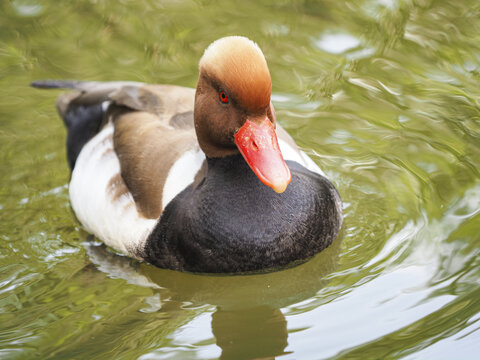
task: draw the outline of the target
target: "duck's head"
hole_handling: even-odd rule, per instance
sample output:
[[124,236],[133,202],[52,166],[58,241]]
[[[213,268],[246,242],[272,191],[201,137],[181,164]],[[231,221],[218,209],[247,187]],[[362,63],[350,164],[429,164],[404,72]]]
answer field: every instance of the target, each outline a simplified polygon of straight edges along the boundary
[[244,37],[233,36],[220,39],[212,43],[206,50],[200,61],[199,68],[200,72],[195,99],[194,119],[197,136],[201,148],[209,158],[218,158],[240,153],[253,171],[263,183],[279,193],[285,190],[291,179],[291,173],[282,156],[275,131],[275,111],[270,100],[271,92],[271,78],[265,58],[259,47],[252,41]]

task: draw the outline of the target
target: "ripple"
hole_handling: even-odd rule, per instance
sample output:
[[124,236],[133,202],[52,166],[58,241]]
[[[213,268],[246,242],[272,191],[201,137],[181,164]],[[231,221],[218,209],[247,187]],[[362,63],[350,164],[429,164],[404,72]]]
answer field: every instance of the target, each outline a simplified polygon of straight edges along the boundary
[[360,45],[360,40],[350,34],[340,33],[334,34],[328,33],[323,35],[317,40],[313,43],[320,49],[329,53],[336,54],[340,54],[357,47]]
[[10,3],[11,5],[14,9],[17,14],[18,15],[24,17],[31,17],[41,15],[44,9],[44,6],[43,6],[36,1],[30,0],[15,0]]
[[[479,91],[480,46],[478,40],[478,8],[467,0],[435,2],[369,0],[362,2],[277,2],[269,4],[250,0],[232,4],[200,1],[122,1],[120,5],[99,1],[81,0],[76,2],[16,0],[6,2],[0,15],[0,81],[1,85],[0,184],[0,357],[23,358],[227,358],[230,350],[239,359],[245,350],[259,357],[362,359],[434,358],[474,358],[479,354],[480,274]],[[211,40],[227,34],[242,34],[253,38],[264,51],[272,75],[273,99],[280,122],[336,185],[344,201],[344,226],[338,241],[320,255],[298,267],[271,274],[248,277],[202,276],[164,271],[115,254],[99,243],[88,240],[71,210],[68,199],[68,171],[64,151],[65,132],[53,106],[58,92],[44,92],[28,88],[27,83],[36,78],[126,79],[195,86],[198,76],[198,58]]]

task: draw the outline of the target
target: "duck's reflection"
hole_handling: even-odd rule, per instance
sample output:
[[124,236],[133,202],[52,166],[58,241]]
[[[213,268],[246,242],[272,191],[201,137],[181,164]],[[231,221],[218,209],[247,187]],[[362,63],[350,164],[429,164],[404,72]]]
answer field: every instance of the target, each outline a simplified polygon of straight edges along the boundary
[[314,296],[325,283],[325,276],[333,271],[336,266],[341,241],[337,240],[329,248],[306,263],[293,268],[268,274],[233,276],[211,276],[191,274],[159,269],[147,264],[140,264],[122,256],[115,255],[98,243],[85,242],[85,247],[91,260],[99,270],[114,278],[121,278],[132,284],[153,289],[159,299],[168,299],[162,301],[161,308],[163,312],[174,311],[177,315],[185,306],[198,309],[207,305],[216,305],[216,310],[212,317],[211,327],[217,344],[222,350],[221,359],[272,359],[286,352],[288,337],[287,322],[280,309]]
[[287,343],[288,336],[285,317],[279,309],[271,308],[266,306],[250,309],[229,311],[218,308],[212,317],[212,329],[216,339],[216,343],[222,350],[221,359],[229,360],[232,359],[270,359],[276,356],[284,354]]

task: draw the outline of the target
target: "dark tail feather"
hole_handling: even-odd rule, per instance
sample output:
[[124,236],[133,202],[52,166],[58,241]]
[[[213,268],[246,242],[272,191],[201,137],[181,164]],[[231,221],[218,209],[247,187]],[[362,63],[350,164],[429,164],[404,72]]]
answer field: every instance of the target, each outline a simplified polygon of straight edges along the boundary
[[70,167],[73,169],[77,158],[82,148],[100,129],[104,121],[105,112],[103,104],[106,101],[111,101],[110,95],[125,86],[134,87],[139,87],[144,85],[143,83],[123,81],[105,82],[88,81],[66,80],[37,80],[30,84],[33,88],[48,89],[69,89],[76,90],[76,92],[67,92],[59,96],[56,103],[57,109],[67,128],[67,156]]
[[32,87],[42,89],[69,89],[78,90],[81,92],[68,92],[59,96],[56,103],[58,111],[62,118],[67,128],[67,157],[70,168],[73,170],[77,158],[84,145],[98,132],[103,121],[104,111],[102,105],[104,98],[100,97],[98,99],[94,98],[90,101],[86,102],[82,101],[82,97],[85,92],[84,87],[94,87],[95,82],[86,82],[71,80],[37,80],[30,84]]
[[85,106],[84,105],[70,106],[64,117],[64,121],[67,127],[67,157],[70,168],[73,170],[77,158],[85,144],[99,132],[104,116],[104,111],[101,103],[93,105]]
[[35,88],[46,89],[76,89],[81,82],[80,81],[68,80],[38,80],[30,83],[30,87],[31,86]]

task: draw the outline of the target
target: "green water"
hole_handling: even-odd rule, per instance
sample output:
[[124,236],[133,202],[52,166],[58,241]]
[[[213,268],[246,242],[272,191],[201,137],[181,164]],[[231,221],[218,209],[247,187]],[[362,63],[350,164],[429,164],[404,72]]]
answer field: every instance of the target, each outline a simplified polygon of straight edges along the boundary
[[[281,358],[286,359],[476,359],[480,358],[480,3],[476,0],[436,1],[424,0],[300,1],[191,1],[63,1],[3,0],[0,4],[0,359],[217,359]],[[45,78],[100,80],[128,80],[196,86],[198,59],[211,40],[239,33],[256,40],[263,50],[270,66],[277,119],[337,185],[345,204],[345,222],[339,239],[326,251],[302,266],[266,275],[235,277],[208,277],[164,271],[112,253],[82,230],[71,210],[68,197],[69,174],[64,151],[65,132],[53,106],[58,92],[29,89],[29,81]]]

